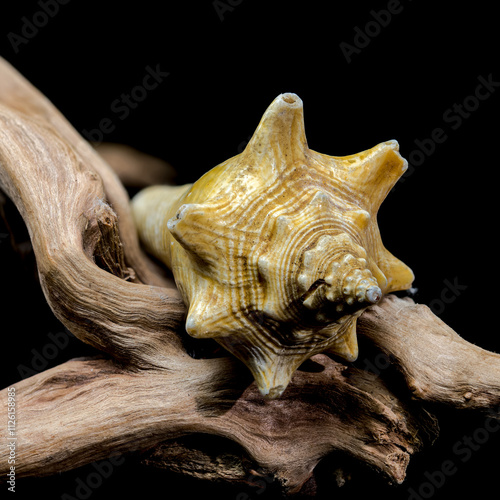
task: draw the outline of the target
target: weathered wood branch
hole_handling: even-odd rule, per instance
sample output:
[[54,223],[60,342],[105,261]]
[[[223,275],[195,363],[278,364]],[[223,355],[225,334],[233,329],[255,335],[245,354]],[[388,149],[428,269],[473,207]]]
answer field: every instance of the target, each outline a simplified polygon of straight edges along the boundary
[[[51,128],[2,108],[0,112],[0,161],[2,168],[0,175],[0,185],[16,205],[27,225],[36,257],[41,284],[47,299],[57,317],[81,340],[112,354],[116,358],[136,366],[169,364],[173,345],[178,343],[178,337],[171,334],[173,324],[177,325],[184,315],[184,307],[174,290],[129,283],[131,271],[125,267],[116,214],[106,202],[100,178]],[[106,270],[99,268],[92,260],[100,262]]]
[[156,268],[140,248],[137,235],[130,212],[128,194],[115,173],[110,167],[88,142],[83,139],[80,135],[49,100],[35,88],[6,61],[0,57],[0,103],[10,110],[15,112],[17,116],[23,116],[51,127],[60,138],[77,154],[81,161],[92,173],[87,175],[98,175],[107,200],[117,215],[117,223],[121,241],[128,266],[133,269],[138,282],[165,287],[173,287],[172,281],[164,278],[156,272]]
[[93,146],[103,159],[108,163],[119,178],[122,184],[128,187],[140,188],[152,185],[165,184],[175,184],[176,173],[172,166],[168,163],[145,153],[140,152],[129,146],[111,143],[100,143]]
[[[367,338],[390,359],[402,373],[408,386],[414,397],[424,401],[443,403],[461,409],[472,409],[486,411],[492,415],[494,411],[500,418],[500,355],[486,350],[468,342],[458,335],[446,324],[433,314],[427,306],[414,303],[411,299],[399,300],[393,296],[388,296],[384,302],[383,307],[373,306],[364,313],[359,324],[358,331]],[[413,324],[414,331],[409,335],[408,324]]]
[[[195,433],[217,435],[239,444],[252,462],[276,477],[288,491],[297,490],[308,480],[319,461],[333,451],[340,451],[376,469],[393,482],[400,483],[404,478],[410,455],[419,450],[436,431],[433,418],[416,406],[398,401],[381,379],[354,368],[347,368],[320,354],[294,377],[293,383],[279,401],[264,401],[250,380],[230,358],[207,360],[192,360],[172,369],[132,373],[122,370],[108,360],[75,360],[16,384],[16,399],[22,403],[18,430],[18,475],[50,474],[109,456],[113,452],[148,449],[164,440]],[[148,458],[150,463],[163,461],[161,451]]]
[[[107,359],[75,360],[16,384],[17,399],[24,401],[18,432],[20,439],[20,474],[50,474],[109,456],[113,452],[139,451],[153,448],[146,459],[149,464],[179,470],[185,469],[163,440],[200,433],[220,436],[238,444],[243,452],[241,474],[248,474],[257,467],[274,475],[288,490],[297,490],[309,479],[319,461],[334,451],[339,451],[373,467],[395,483],[403,480],[410,456],[435,437],[436,429],[434,419],[416,402],[402,401],[387,387],[384,378],[353,367],[346,367],[320,354],[297,372],[282,399],[267,402],[261,398],[244,369],[238,363],[227,357],[204,360],[184,359],[167,370],[150,370],[132,373]],[[365,335],[367,323],[372,331],[387,331],[389,324],[398,324],[399,344],[411,343],[416,352],[424,353],[430,364],[439,365],[440,350],[450,351],[458,341],[464,348],[467,343],[451,330],[440,336],[439,350],[429,348],[428,337],[414,333],[437,322],[431,314],[417,312],[423,309],[410,301],[389,296],[362,317],[360,331]],[[203,472],[190,470],[192,462],[186,458],[185,472],[205,476],[218,465],[207,460]],[[459,372],[468,369],[468,360],[463,358],[461,365],[454,364]],[[499,355],[490,354],[490,362],[500,363]],[[435,379],[429,386],[439,391],[439,385]],[[442,398],[441,402],[454,404],[454,400]],[[404,308],[410,308],[410,314],[401,314]],[[54,432],[54,420],[61,424]]]

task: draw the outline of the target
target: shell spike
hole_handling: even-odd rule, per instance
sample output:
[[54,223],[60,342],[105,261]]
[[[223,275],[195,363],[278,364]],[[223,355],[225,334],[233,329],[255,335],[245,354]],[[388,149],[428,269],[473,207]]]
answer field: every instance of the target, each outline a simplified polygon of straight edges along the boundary
[[291,381],[293,374],[304,360],[304,356],[288,356],[284,358],[278,354],[271,353],[267,353],[266,358],[250,365],[249,367],[253,375],[260,393],[267,399],[275,399],[281,396],[284,391]]
[[196,299],[190,305],[186,319],[185,327],[188,334],[195,338],[215,338],[226,333],[224,327],[227,321],[228,311],[224,304],[223,294],[215,287],[207,287],[204,296]]
[[285,93],[279,95],[271,104],[264,114],[258,126],[243,153],[250,156],[254,159],[259,157],[263,160],[271,155],[273,164],[280,170],[286,167],[290,162],[302,158],[307,150],[303,113],[303,102],[295,93]]
[[343,335],[337,338],[330,348],[326,352],[340,357],[349,362],[354,362],[358,357],[358,345],[356,331],[356,327],[357,319],[355,318],[349,325]]
[[406,170],[408,165],[406,160],[402,158],[399,152],[399,143],[393,139],[380,144],[366,151],[340,159],[345,168],[349,173],[349,182],[357,193],[361,205],[373,214],[377,212],[381,204],[391,189]]
[[272,399],[280,397],[290,382],[294,373],[304,360],[310,357],[310,353],[298,352],[291,350],[285,352],[276,345],[272,346],[261,344],[255,345],[250,337],[240,333],[236,339],[232,334],[220,336],[216,339],[223,347],[230,351],[247,366],[252,374],[259,392],[267,399]]
[[365,210],[358,209],[360,210],[352,210],[345,212],[344,217],[347,221],[351,221],[354,226],[361,230],[366,229],[371,218],[370,213]]
[[216,224],[212,224],[209,231],[209,225],[206,214],[210,209],[210,203],[206,202],[202,204],[186,203],[181,205],[174,216],[167,221],[167,227],[170,233],[189,255],[195,265],[204,267],[216,265],[220,261],[220,257],[216,251],[219,239],[224,237],[220,229]]
[[379,259],[379,266],[382,271],[388,278],[387,292],[390,292],[408,289],[410,288],[414,280],[414,274],[410,268],[400,260],[395,257],[388,251],[385,248],[381,253]]

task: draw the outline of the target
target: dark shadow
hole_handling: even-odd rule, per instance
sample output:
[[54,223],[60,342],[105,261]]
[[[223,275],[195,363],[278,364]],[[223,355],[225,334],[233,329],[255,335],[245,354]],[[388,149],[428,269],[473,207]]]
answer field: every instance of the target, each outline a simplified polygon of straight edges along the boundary
[[325,369],[324,365],[318,363],[311,359],[309,359],[302,363],[298,369],[300,371],[306,372],[309,373],[320,373],[324,371]]

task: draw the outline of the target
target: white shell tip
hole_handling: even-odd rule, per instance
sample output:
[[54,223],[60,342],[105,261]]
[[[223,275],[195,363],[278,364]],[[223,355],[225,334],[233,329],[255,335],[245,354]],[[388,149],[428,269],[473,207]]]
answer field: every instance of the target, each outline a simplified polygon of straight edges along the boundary
[[342,354],[342,357],[348,362],[353,362],[357,360],[358,356],[358,350],[356,349],[355,351],[350,353],[346,352]]
[[294,93],[288,92],[287,93],[283,93],[278,97],[282,98],[280,99],[289,105],[296,106],[298,106],[297,107],[302,105],[302,101],[298,95]]
[[276,399],[280,397],[283,393],[286,387],[282,385],[278,385],[270,388],[260,389],[261,394],[267,399]]
[[372,286],[367,289],[366,294],[367,301],[371,303],[371,304],[375,304],[379,302],[382,297],[382,293],[381,289],[377,286]]
[[167,221],[167,227],[171,233],[174,231],[178,223],[182,220],[186,213],[193,205],[191,204],[184,204],[179,207],[179,208],[176,215]]

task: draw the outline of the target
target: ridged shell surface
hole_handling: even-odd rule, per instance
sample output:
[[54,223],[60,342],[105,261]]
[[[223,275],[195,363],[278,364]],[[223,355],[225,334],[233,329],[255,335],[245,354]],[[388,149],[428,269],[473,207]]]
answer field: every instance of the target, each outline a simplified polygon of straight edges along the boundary
[[146,248],[171,268],[180,292],[188,307],[186,331],[195,338],[213,338],[247,365],[263,395],[273,398],[282,394],[296,369],[309,357],[320,352],[334,353],[351,362],[357,358],[356,319],[367,306],[377,303],[385,293],[409,288],[414,280],[411,270],[386,250],[382,243],[376,219],[379,206],[408,165],[399,154],[397,141],[388,141],[361,153],[344,157],[327,156],[309,149],[305,138],[302,101],[296,94],[280,94],[268,108],[245,150],[209,171],[194,184],[176,187],[154,186],[141,191],[131,203],[140,236]]

